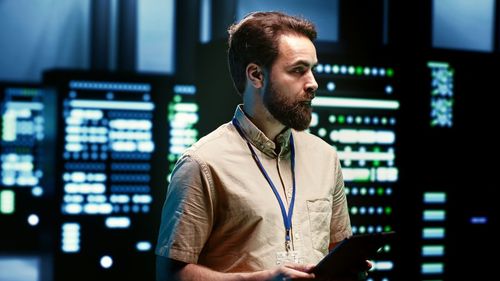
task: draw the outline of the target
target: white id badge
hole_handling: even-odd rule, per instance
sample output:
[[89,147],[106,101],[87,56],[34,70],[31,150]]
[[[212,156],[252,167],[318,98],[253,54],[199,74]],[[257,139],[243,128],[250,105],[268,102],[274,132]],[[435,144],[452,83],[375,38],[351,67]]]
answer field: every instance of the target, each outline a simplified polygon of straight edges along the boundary
[[288,263],[302,263],[302,259],[301,259],[299,251],[281,251],[276,253],[276,265],[282,265]]

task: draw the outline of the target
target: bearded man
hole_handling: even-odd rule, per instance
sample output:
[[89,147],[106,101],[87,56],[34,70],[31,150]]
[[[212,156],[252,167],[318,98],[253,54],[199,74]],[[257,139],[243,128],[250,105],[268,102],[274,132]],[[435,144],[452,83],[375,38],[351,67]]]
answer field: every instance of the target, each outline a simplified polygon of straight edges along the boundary
[[332,247],[352,234],[340,163],[336,152],[329,144],[305,131],[310,124],[312,111],[311,104],[318,86],[312,70],[317,63],[316,50],[313,43],[316,37],[315,27],[310,21],[276,12],[258,12],[250,14],[229,28],[228,62],[234,85],[243,98],[243,103],[237,107],[233,119],[201,139],[184,153],[177,163],[172,176],[163,210],[157,248],[157,280],[274,280],[278,277],[307,279],[315,277],[310,272],[313,266],[325,256]]

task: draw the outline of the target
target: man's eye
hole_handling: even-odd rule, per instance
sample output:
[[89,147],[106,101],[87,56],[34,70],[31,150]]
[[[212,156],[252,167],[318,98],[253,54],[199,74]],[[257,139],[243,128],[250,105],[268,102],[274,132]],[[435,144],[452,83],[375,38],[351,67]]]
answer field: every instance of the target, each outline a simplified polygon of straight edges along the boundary
[[304,71],[304,69],[302,68],[297,68],[293,69],[293,72],[298,73],[303,73]]

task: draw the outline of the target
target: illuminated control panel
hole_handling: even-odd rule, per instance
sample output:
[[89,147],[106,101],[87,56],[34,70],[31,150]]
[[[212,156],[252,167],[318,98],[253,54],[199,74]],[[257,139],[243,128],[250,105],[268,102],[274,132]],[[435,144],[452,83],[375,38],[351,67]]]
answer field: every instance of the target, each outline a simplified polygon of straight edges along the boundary
[[[59,209],[57,229],[58,244],[54,264],[54,280],[67,280],[77,275],[86,280],[98,278],[121,279],[154,279],[155,256],[153,250],[157,239],[160,214],[168,182],[169,167],[198,136],[193,128],[198,120],[195,98],[196,88],[191,85],[173,85],[171,77],[159,75],[79,72],[57,70],[46,73],[45,78],[47,84],[58,89],[58,119],[56,168],[56,196]],[[133,272],[128,268],[142,268]]]
[[[393,230],[394,222],[393,215],[394,191],[397,187],[399,170],[397,164],[397,143],[396,128],[398,121],[399,102],[398,97],[397,74],[392,67],[382,64],[361,64],[346,62],[339,62],[333,59],[321,58],[315,69],[315,75],[319,88],[313,101],[313,116],[310,131],[335,147],[341,162],[348,200],[353,232],[355,234],[389,231]],[[391,258],[391,245],[386,245],[382,250],[381,260],[374,260],[373,273],[369,275],[369,280],[391,280],[391,271],[395,265]]]
[[[1,130],[0,153],[0,223],[2,231],[0,233],[0,251],[41,251],[40,237],[45,230],[48,220],[48,207],[47,200],[51,192],[44,183],[45,171],[52,163],[47,163],[44,158],[45,150],[44,144],[46,140],[45,131],[46,122],[44,114],[45,110],[44,99],[49,97],[50,93],[45,91],[40,85],[15,83],[0,83]],[[43,221],[45,226],[40,226]]]
[[[97,216],[103,219],[105,229],[126,229],[131,227],[133,215],[149,213],[152,201],[151,188],[151,160],[155,147],[152,134],[154,104],[151,100],[151,85],[146,83],[88,81],[84,80],[70,80],[68,92],[63,102],[64,130],[62,179],[63,183],[63,193],[61,209],[66,218],[61,228],[62,233],[61,250],[67,253],[78,253],[81,247],[79,240],[86,226],[76,221],[72,221],[72,216]],[[138,240],[136,245],[148,243],[151,249],[151,241]]]
[[30,194],[33,197],[39,197],[45,192],[41,182],[43,175],[42,165],[40,159],[42,153],[40,150],[40,143],[44,140],[43,95],[43,90],[39,88],[15,87],[5,87],[3,91],[1,107],[2,109],[1,152],[0,156],[1,164],[1,174],[0,174],[2,190],[0,192],[0,215],[14,214],[17,208],[16,199],[17,194],[22,192]]
[[196,88],[194,85],[175,85],[173,88],[173,96],[168,106],[169,136],[170,134],[169,144],[168,159],[169,175],[172,172],[176,162],[185,150],[197,141],[199,137],[198,132],[195,125],[198,123],[199,117],[199,107],[195,100]]
[[438,191],[428,191],[423,194],[422,222],[423,226],[421,232],[421,240],[422,242],[420,251],[421,257],[420,272],[422,280],[438,280],[442,279],[445,272],[445,254],[446,222],[447,196],[446,192]]
[[430,94],[431,96],[430,127],[453,127],[453,116],[454,94],[454,70],[448,63],[431,61],[427,64],[431,77],[431,90]]

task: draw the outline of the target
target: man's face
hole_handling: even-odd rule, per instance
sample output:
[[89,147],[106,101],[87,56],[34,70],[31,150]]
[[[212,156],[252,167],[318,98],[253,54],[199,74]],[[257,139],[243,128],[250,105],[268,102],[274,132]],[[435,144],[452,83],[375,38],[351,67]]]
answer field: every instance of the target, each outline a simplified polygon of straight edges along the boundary
[[310,125],[312,109],[311,102],[318,87],[312,72],[312,68],[317,64],[316,51],[314,45],[307,37],[291,34],[286,35],[281,35],[279,43],[279,53],[277,58],[271,68],[269,76],[263,96],[264,105],[274,118],[284,125],[300,131],[307,129]]

